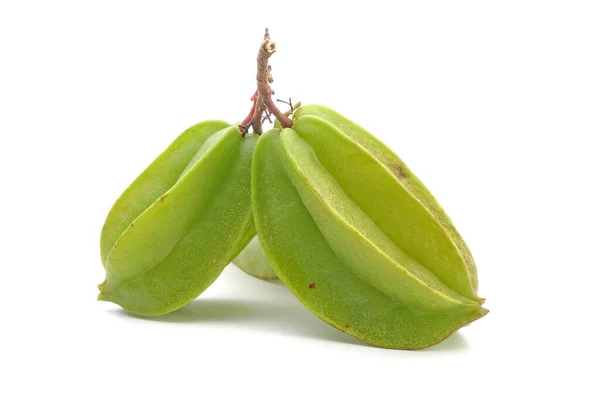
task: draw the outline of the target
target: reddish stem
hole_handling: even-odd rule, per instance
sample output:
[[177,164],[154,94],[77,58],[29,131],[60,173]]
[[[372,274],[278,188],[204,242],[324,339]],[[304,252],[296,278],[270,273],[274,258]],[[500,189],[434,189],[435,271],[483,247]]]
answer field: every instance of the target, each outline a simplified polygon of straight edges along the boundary
[[259,104],[259,94],[257,89],[250,99],[253,103],[252,107],[249,113],[239,126],[240,131],[243,137],[244,136],[248,133],[248,132],[251,122],[253,122],[256,113],[257,107],[258,102]]

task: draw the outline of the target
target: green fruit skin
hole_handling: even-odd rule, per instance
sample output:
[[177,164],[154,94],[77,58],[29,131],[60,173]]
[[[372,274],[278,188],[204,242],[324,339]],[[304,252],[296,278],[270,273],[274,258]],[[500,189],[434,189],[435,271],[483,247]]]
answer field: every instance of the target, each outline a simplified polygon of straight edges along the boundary
[[[295,130],[314,150],[318,158],[357,205],[362,208],[395,243],[402,243],[402,249],[419,263],[424,264],[446,284],[465,297],[480,302],[484,302],[477,294],[478,285],[476,267],[470,251],[450,219],[429,191],[392,150],[366,130],[330,108],[319,105],[306,105],[298,109],[293,116]],[[387,168],[388,174],[381,173],[382,167]],[[380,180],[373,180],[372,176],[379,176]]]
[[[177,172],[167,168],[165,172],[172,178],[179,172],[175,182],[148,206],[139,213],[120,235],[105,258],[106,280],[100,287],[99,300],[111,301],[136,314],[150,316],[160,315],[176,310],[193,300],[209,286],[253,235],[253,228],[250,192],[250,170],[253,151],[257,140],[256,134],[242,138],[237,127],[230,126],[205,136],[204,140],[197,140],[199,146],[182,169],[179,163]],[[133,185],[144,186],[144,179],[141,175]],[[107,226],[107,232],[117,228]],[[129,197],[134,190],[122,196]],[[160,191],[153,187],[154,194]]]
[[[330,108],[320,105],[305,105],[296,110],[293,116],[296,131],[308,142],[312,145],[322,161],[344,189],[362,207],[366,207],[379,225],[394,241],[413,242],[406,250],[417,262],[429,265],[444,282],[466,297],[479,302],[483,301],[477,294],[478,285],[476,268],[471,253],[450,219],[430,192],[393,151],[363,128]],[[387,168],[395,182],[390,182],[390,177],[386,178],[387,187],[396,192],[409,192],[413,196],[402,195],[391,198],[387,196],[364,196],[363,185],[377,189],[367,172],[360,161],[348,166],[347,159],[358,156],[364,162],[373,163],[372,159],[356,149],[356,145],[360,146]],[[388,219],[388,213],[380,211],[398,207],[397,197],[404,198],[404,205],[408,204],[416,214],[407,211],[403,216],[396,213],[390,214],[401,217],[400,221]],[[318,129],[326,121],[338,129],[333,135],[322,135],[321,132],[330,128]],[[346,151],[329,152],[336,140],[335,147],[342,145]],[[255,258],[255,264],[268,264],[268,259]],[[436,239],[424,243],[420,240],[420,236],[428,236]],[[348,140],[340,142],[336,136],[344,133]],[[420,226],[420,234],[416,236],[413,227]],[[243,268],[251,269],[253,264],[245,264]],[[404,229],[397,229],[400,224],[404,224]],[[319,118],[311,120],[310,116]],[[254,251],[255,256],[260,251]],[[359,181],[358,176],[364,178]]]
[[246,273],[254,277],[264,280],[276,280],[278,278],[272,267],[270,262],[264,252],[259,240],[258,236],[254,236],[243,250],[234,258],[233,263]]
[[146,209],[175,184],[184,170],[205,141],[216,132],[229,126],[227,122],[215,120],[209,120],[197,124],[189,128],[176,138],[130,185],[120,196],[112,207],[106,219],[101,232],[101,259],[104,266],[108,254],[117,240],[129,225]]
[[[305,141],[293,129],[284,129],[280,135],[282,154],[281,160],[288,177],[296,189],[302,201],[335,254],[352,272],[395,299],[410,307],[423,311],[438,311],[463,306],[478,306],[478,304],[459,295],[443,283],[430,271],[405,253],[399,243],[395,243],[377,226],[375,218],[362,209],[344,190],[319,160],[310,145]],[[380,172],[355,156],[347,160],[357,161],[365,175],[369,174],[376,188],[383,186],[379,174],[387,172],[384,167]],[[367,187],[362,192],[365,202],[370,200],[369,195],[381,195]],[[331,132],[322,132],[322,136],[330,136]],[[397,230],[411,228],[400,225]],[[343,151],[338,144],[335,152]],[[355,150],[362,151],[358,146],[353,146]],[[339,139],[346,139],[343,135]]]
[[[430,346],[439,342],[462,326],[485,315],[487,311],[474,302],[453,294],[461,303],[454,307],[442,307],[438,310],[420,310],[402,303],[397,297],[405,294],[383,289],[380,279],[364,280],[365,276],[349,259],[339,256],[343,242],[331,244],[332,235],[328,234],[329,242],[323,232],[332,228],[318,221],[320,211],[308,202],[308,195],[301,190],[302,185],[308,187],[311,183],[302,183],[303,175],[298,173],[294,176],[294,169],[298,169],[290,158],[290,142],[286,144],[282,137],[291,138],[297,134],[291,130],[285,130],[281,133],[275,130],[263,134],[257,145],[252,166],[252,195],[255,224],[261,243],[278,276],[304,305],[326,322],[368,343],[382,347],[404,349],[416,349]],[[394,270],[386,266],[383,273],[379,270],[380,278],[387,276],[397,281],[406,280],[393,277]],[[346,243],[348,252],[355,252],[353,248],[360,239],[353,238]],[[373,234],[373,227],[368,227],[368,237],[381,237],[380,233]],[[412,288],[409,284],[405,289],[425,293],[422,287]],[[325,194],[331,197],[339,196],[338,192]],[[419,301],[418,296],[412,299],[415,307]],[[346,217],[356,210],[351,207]],[[371,268],[380,267],[380,264],[372,264]],[[307,167],[309,173],[314,166]],[[313,195],[313,201],[320,196]]]

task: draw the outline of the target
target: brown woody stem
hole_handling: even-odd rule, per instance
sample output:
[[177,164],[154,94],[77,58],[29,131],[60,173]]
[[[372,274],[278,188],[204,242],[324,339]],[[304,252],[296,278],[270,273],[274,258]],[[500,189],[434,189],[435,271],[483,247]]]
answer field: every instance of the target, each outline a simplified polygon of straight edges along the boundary
[[271,96],[274,93],[270,85],[273,81],[271,74],[271,69],[268,63],[269,58],[275,51],[276,45],[270,38],[268,28],[266,28],[263,42],[260,48],[257,59],[257,84],[259,97],[258,104],[261,104],[266,110],[274,115],[284,128],[288,128],[292,127],[292,121],[275,106]]
[[253,132],[257,134],[262,134],[262,123],[263,121],[262,116],[264,112],[264,104],[262,99],[259,94],[258,96],[258,90],[257,93],[257,99],[256,108],[253,116],[252,123]]

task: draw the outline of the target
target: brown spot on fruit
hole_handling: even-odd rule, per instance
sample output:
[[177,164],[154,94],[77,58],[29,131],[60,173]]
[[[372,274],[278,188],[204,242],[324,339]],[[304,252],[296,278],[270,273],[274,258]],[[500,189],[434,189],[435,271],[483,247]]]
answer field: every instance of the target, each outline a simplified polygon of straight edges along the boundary
[[346,329],[350,327],[349,326],[348,324],[345,324],[345,327]]
[[393,166],[392,169],[396,176],[401,179],[406,177],[407,176],[404,170],[401,166]]
[[309,289],[313,289],[316,288],[316,284],[314,282],[309,284]]
[[161,196],[159,200],[162,202],[168,195],[169,194],[165,194]]

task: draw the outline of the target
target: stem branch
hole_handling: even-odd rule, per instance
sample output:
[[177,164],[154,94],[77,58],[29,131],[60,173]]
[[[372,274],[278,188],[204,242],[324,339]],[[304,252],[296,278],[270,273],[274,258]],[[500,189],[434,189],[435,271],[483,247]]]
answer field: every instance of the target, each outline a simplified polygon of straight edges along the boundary
[[271,97],[274,93],[270,85],[273,81],[271,73],[271,68],[268,62],[269,58],[275,51],[276,45],[270,38],[268,27],[265,31],[264,39],[259,51],[257,59],[257,84],[259,97],[258,104],[261,104],[266,110],[274,115],[284,128],[291,128],[293,124],[289,118],[276,107]]
[[255,112],[253,116],[252,123],[253,132],[257,134],[262,134],[262,128],[263,118],[262,118],[264,111],[264,105],[262,97],[258,94],[257,90],[257,99],[256,108]]
[[[240,131],[243,137],[247,134],[251,123],[254,131],[257,132],[254,124],[254,120],[258,110],[258,104],[263,102],[260,101],[258,91],[256,91],[250,99],[253,103],[252,107],[249,113],[239,126]],[[260,116],[262,113],[262,106],[261,109]],[[261,131],[257,133],[263,133]]]

